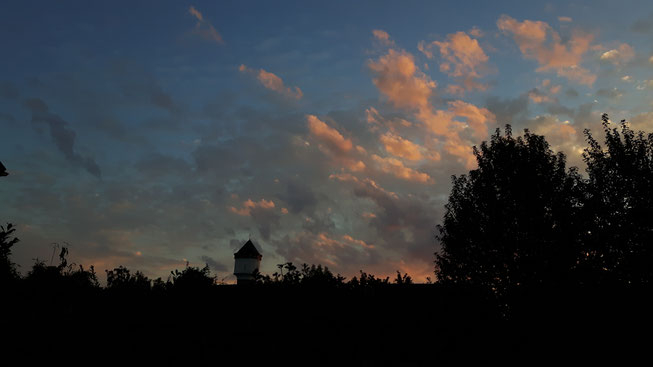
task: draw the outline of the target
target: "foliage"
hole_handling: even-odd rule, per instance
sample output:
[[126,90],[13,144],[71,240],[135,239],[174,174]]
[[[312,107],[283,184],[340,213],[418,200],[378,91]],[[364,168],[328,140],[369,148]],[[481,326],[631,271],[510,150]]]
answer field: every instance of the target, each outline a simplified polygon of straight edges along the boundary
[[436,254],[436,271],[439,281],[445,283],[463,283],[484,287],[500,294],[517,287],[555,282],[568,278],[570,269],[574,267],[579,249],[575,233],[577,214],[580,208],[581,179],[575,169],[566,170],[566,159],[563,153],[554,154],[543,136],[536,135],[525,129],[523,137],[513,138],[511,128],[508,124],[502,137],[498,128],[488,144],[484,141],[480,149],[474,148],[478,167],[467,175],[453,176],[453,187],[447,204],[443,224],[438,228],[441,251]]
[[141,292],[148,292],[151,288],[151,280],[138,270],[133,275],[125,266],[120,266],[111,270],[106,270],[107,278],[107,284],[106,288],[108,289],[124,291]]
[[99,282],[93,265],[86,271],[82,265],[77,266],[73,263],[69,264],[67,260],[68,252],[68,248],[64,246],[61,250],[59,257],[59,265],[55,266],[47,265],[44,262],[37,259],[28,274],[25,280],[33,287],[50,290],[62,289],[75,290],[83,290],[97,288],[99,287]]
[[586,244],[586,249],[582,264],[587,273],[586,278],[593,280],[607,279],[625,283],[646,283],[653,280],[653,134],[635,133],[623,119],[619,129],[610,123],[608,116],[604,113],[602,120],[605,136],[605,148],[598,143],[587,129],[585,133],[589,146],[583,154],[588,173],[587,194],[583,215],[585,222],[584,240]]
[[198,291],[210,289],[215,285],[216,281],[215,276],[212,276],[209,266],[207,264],[204,268],[192,267],[187,263],[185,269],[181,271],[177,270],[177,269],[171,272],[172,280],[172,287],[177,290],[190,291]]
[[10,260],[11,253],[11,249],[15,244],[19,242],[19,239],[14,236],[15,228],[12,223],[7,223],[6,229],[4,226],[0,226],[0,283],[17,279],[18,277],[18,273],[16,269],[16,265]]

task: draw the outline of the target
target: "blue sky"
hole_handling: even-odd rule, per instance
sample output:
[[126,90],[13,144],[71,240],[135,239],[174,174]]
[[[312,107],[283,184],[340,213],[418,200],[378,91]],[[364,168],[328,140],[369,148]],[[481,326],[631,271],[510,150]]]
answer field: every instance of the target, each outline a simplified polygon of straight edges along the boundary
[[281,262],[321,263],[350,278],[360,269],[384,276],[400,270],[423,282],[432,272],[435,227],[441,220],[452,174],[462,174],[475,167],[470,148],[507,123],[545,135],[554,150],[566,152],[570,164],[582,168],[583,128],[599,132],[601,112],[629,120],[636,129],[653,129],[653,7],[645,1],[517,2],[302,2],[22,2],[4,2],[0,7],[0,129],[0,158],[11,174],[0,185],[0,221],[16,223],[21,243],[15,247],[15,258],[25,273],[35,258],[49,260],[53,242],[69,242],[72,261],[102,270],[122,265],[164,278],[174,268],[208,263],[221,279],[232,281],[233,252],[250,236],[263,252],[263,272],[273,272]]

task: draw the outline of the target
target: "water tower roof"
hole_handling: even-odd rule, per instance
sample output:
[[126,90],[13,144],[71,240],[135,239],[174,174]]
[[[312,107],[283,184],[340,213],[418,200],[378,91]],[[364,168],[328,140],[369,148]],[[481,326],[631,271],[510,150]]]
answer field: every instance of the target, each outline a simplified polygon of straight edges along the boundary
[[258,251],[251,241],[252,240],[248,240],[240,249],[239,251],[235,253],[235,258],[243,258],[260,259],[262,256]]

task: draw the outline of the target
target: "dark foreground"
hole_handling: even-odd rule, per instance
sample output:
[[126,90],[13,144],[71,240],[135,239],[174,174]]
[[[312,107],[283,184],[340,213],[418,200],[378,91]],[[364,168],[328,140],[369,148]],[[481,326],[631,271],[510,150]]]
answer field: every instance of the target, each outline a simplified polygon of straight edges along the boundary
[[540,289],[514,295],[502,301],[503,306],[479,292],[467,289],[434,285],[390,285],[366,289],[315,288],[263,285],[250,287],[216,286],[209,291],[125,292],[96,288],[83,292],[49,288],[10,287],[3,292],[1,330],[6,339],[2,344],[3,359],[16,362],[9,365],[30,365],[40,362],[74,365],[200,365],[233,364],[232,359],[241,360],[244,365],[420,365],[478,363],[500,361],[529,365],[544,362],[561,363],[571,361],[585,363],[597,361],[634,362],[634,358],[647,355],[651,347],[652,305],[649,288],[609,288]]

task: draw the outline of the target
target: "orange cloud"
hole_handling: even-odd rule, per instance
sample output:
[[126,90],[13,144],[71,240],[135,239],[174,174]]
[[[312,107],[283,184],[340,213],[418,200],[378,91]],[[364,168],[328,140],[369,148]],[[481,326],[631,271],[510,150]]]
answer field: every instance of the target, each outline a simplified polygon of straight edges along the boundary
[[387,132],[379,138],[387,151],[392,154],[399,157],[410,160],[418,160],[423,159],[423,157],[420,146],[395,134],[391,132]]
[[357,239],[354,238],[349,235],[344,235],[343,234],[342,239],[349,243],[360,246],[364,248],[373,249],[374,245],[366,243],[365,241]]
[[285,86],[283,80],[275,74],[268,72],[263,69],[255,70],[248,68],[246,65],[242,64],[239,67],[239,71],[245,73],[250,73],[256,75],[257,80],[266,88],[274,91],[284,95],[288,97],[296,99],[300,99],[303,97],[303,93],[299,87],[290,88]]
[[382,44],[386,46],[390,46],[394,45],[394,41],[390,40],[390,37],[388,33],[382,30],[380,30],[376,29],[372,31],[374,38]]
[[356,157],[365,154],[364,148],[357,146],[354,151],[352,141],[343,137],[339,131],[331,127],[313,115],[307,115],[307,121],[310,134],[314,139],[318,141],[320,149],[325,153],[331,156],[335,163],[340,165],[351,171],[356,172],[363,171],[366,167],[365,163]]
[[591,86],[596,79],[596,75],[581,67],[582,57],[590,48],[593,38],[592,34],[574,31],[568,41],[563,42],[559,34],[550,27],[546,22],[526,20],[520,22],[508,16],[502,15],[497,22],[498,28],[505,33],[511,34],[525,58],[536,60],[539,65],[536,72],[556,71],[558,75],[579,83]]
[[222,37],[214,27],[214,26],[204,19],[202,13],[192,6],[190,6],[188,12],[198,20],[195,27],[195,32],[201,36],[206,39],[214,42],[218,44],[224,44],[224,41]]
[[[373,81],[381,93],[387,97],[389,101],[397,107],[414,112],[416,118],[427,133],[432,134],[444,139],[444,144],[438,144],[449,153],[461,159],[468,168],[475,162],[471,147],[475,143],[461,139],[460,134],[467,128],[472,129],[475,137],[487,136],[482,130],[485,124],[494,120],[494,116],[488,111],[463,102],[456,102],[449,105],[449,110],[438,110],[431,105],[429,99],[437,85],[416,66],[413,55],[403,50],[390,49],[387,53],[375,61],[370,61],[368,65],[374,74]],[[377,156],[376,162],[380,165],[382,170],[393,173],[397,176],[415,181],[427,182],[431,177],[402,166],[400,161],[383,159]],[[369,109],[367,113],[367,122],[372,125],[371,130],[376,131],[381,125],[383,121],[376,110]],[[440,160],[440,155],[436,152],[430,152],[428,159]],[[456,116],[464,117],[468,122],[455,121]],[[391,140],[386,137],[387,142]]]
[[488,57],[483,50],[476,39],[471,38],[464,32],[460,31],[447,36],[447,41],[434,41],[428,45],[421,41],[417,48],[424,53],[429,58],[433,58],[432,48],[437,47],[443,60],[440,64],[440,71],[454,77],[460,77],[466,80],[465,86],[468,90],[475,89],[484,89],[483,85],[472,82],[473,79],[481,77],[479,69],[488,61]]
[[423,73],[419,69],[415,64],[413,55],[402,50],[398,51],[390,49],[387,54],[383,56],[376,61],[369,61],[368,66],[375,74],[373,81],[377,88],[396,106],[401,108],[416,109],[420,109],[427,108],[429,99],[434,88],[436,87],[436,83]]
[[472,104],[459,100],[449,102],[449,110],[456,116],[464,117],[468,125],[473,131],[476,139],[481,140],[487,138],[487,124],[490,123],[496,122],[496,116],[486,108],[479,108]]
[[258,208],[267,209],[271,209],[275,207],[274,202],[263,199],[257,202],[255,202],[249,199],[242,203],[242,208],[230,207],[229,206],[229,210],[233,213],[243,216],[250,216],[253,209]]
[[331,174],[328,178],[344,182],[353,182],[357,184],[364,191],[369,191],[374,192],[393,199],[398,199],[398,195],[394,192],[388,191],[383,188],[379,185],[373,180],[369,178],[360,179],[353,175],[348,173],[341,173],[339,174]]
[[413,182],[424,183],[432,183],[433,179],[429,175],[405,166],[400,160],[393,158],[383,158],[374,154],[372,158],[383,172],[391,174],[398,178]]
[[350,139],[345,138],[335,129],[331,127],[313,115],[307,115],[307,120],[310,133],[319,141],[327,146],[330,150],[339,154],[343,154],[348,152],[352,149],[353,145]]
[[554,100],[548,96],[540,91],[539,89],[535,88],[528,92],[528,96],[531,101],[538,104],[540,103],[551,102]]

